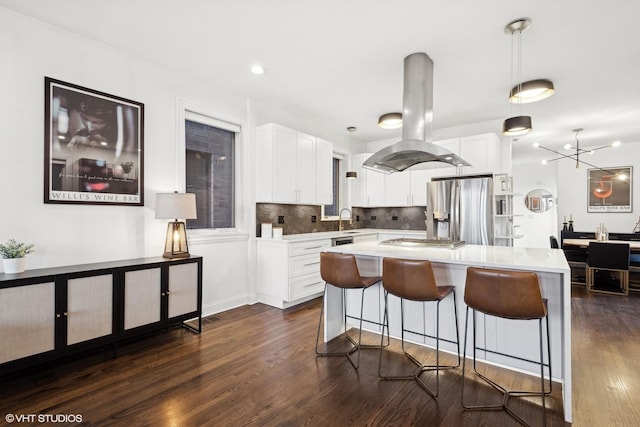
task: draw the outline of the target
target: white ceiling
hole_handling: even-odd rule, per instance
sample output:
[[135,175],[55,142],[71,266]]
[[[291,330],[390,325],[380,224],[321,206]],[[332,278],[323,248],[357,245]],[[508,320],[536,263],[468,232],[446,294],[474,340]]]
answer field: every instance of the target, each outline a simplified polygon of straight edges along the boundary
[[[412,52],[425,52],[435,61],[434,130],[483,122],[495,122],[495,132],[499,133],[502,120],[517,113],[506,98],[512,82],[510,73],[511,37],[504,33],[505,24],[519,18],[531,18],[532,27],[522,35],[522,81],[547,77],[555,83],[556,94],[547,100],[521,106],[521,113],[532,116],[534,130],[513,143],[513,156],[522,160],[542,152],[530,147],[534,141],[554,148],[575,140],[571,129],[582,127],[580,146],[600,146],[617,139],[624,143],[640,141],[640,27],[636,20],[640,13],[640,1],[559,0],[314,0],[112,0],[108,1],[66,0],[0,0],[0,5],[185,73],[297,114],[321,119],[336,132],[345,132],[347,125],[359,128],[356,137],[366,142],[400,136],[401,132],[377,129],[378,115],[402,109],[403,58]],[[248,69],[257,62],[268,69],[263,76],[253,76]]]

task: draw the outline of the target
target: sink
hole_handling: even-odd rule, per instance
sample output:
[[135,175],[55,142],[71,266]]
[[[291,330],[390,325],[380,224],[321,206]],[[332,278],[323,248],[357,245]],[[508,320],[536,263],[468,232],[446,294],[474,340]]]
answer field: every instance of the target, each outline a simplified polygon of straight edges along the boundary
[[449,240],[429,239],[405,238],[398,238],[394,239],[386,240],[380,242],[380,244],[407,247],[432,247],[454,249],[465,245],[464,241]]

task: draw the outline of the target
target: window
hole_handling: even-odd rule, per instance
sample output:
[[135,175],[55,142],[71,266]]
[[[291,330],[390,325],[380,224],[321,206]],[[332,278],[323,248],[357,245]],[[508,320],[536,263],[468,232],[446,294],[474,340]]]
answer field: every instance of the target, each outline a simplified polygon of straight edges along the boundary
[[235,228],[235,184],[234,180],[235,166],[235,137],[239,127],[222,122],[187,111],[185,116],[186,178],[186,192],[196,194],[197,219],[187,220],[187,229],[208,229]]
[[331,205],[324,205],[324,214],[322,215],[329,217],[338,215],[338,211],[340,198],[340,175],[341,171],[340,164],[340,159],[334,157],[333,160],[332,181],[333,195],[333,201]]
[[321,220],[337,220],[341,208],[347,207],[348,202],[347,197],[346,179],[345,176],[347,168],[346,154],[334,151],[332,176],[333,194],[333,203],[330,205],[323,205],[321,211]]

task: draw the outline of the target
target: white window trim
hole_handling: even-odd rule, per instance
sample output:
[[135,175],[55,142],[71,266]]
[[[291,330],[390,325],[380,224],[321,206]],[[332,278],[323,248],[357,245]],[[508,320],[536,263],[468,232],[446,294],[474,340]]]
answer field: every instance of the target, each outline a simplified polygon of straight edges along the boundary
[[248,237],[247,233],[239,229],[238,225],[242,219],[240,215],[243,190],[241,186],[244,181],[241,176],[242,137],[244,129],[244,120],[230,115],[212,111],[197,103],[180,98],[179,97],[176,102],[176,150],[175,154],[176,166],[176,175],[175,180],[177,188],[184,193],[186,189],[186,136],[185,121],[190,119],[236,133],[234,156],[236,164],[234,180],[235,186],[234,205],[234,222],[237,227],[220,229],[188,229],[188,243],[204,243],[210,241],[244,239]]

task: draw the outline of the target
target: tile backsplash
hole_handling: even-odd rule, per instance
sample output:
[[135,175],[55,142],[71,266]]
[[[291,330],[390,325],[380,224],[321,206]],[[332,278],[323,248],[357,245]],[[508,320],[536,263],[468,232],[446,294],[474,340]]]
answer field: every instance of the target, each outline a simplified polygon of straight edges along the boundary
[[[274,227],[282,227],[284,235],[317,232],[338,231],[338,220],[321,221],[321,207],[313,205],[267,204],[258,203],[256,207],[256,236],[261,237],[261,223],[270,223]],[[370,208],[360,208],[356,207],[352,209],[353,223],[349,224],[349,220],[343,220],[343,229],[375,228],[383,229],[420,230],[425,229],[424,220],[424,207]]]

